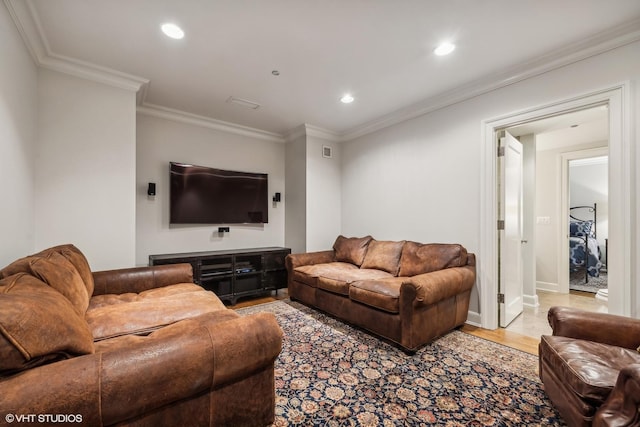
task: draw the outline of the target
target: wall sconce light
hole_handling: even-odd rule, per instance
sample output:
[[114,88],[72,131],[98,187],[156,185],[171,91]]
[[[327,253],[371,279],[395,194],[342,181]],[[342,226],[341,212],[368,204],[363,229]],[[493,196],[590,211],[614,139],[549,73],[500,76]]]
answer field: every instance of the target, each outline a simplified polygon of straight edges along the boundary
[[275,202],[280,202],[281,200],[281,193],[277,192],[276,192],[272,199],[274,203]]
[[148,184],[147,195],[150,196],[155,196],[156,194],[156,184],[152,182],[149,182]]

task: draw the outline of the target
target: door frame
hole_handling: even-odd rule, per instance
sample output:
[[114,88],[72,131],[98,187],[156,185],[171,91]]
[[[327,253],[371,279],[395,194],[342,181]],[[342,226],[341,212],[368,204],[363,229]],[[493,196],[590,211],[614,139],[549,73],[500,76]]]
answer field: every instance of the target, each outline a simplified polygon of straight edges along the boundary
[[[569,175],[569,164],[571,160],[582,159],[603,156],[608,156],[609,152],[608,148],[602,147],[562,153],[560,157],[561,179],[562,190],[561,199],[559,206],[560,211],[558,214],[560,218],[569,216],[570,201],[569,186],[570,188]],[[559,257],[558,262],[558,293],[569,293],[569,261],[568,257]],[[567,220],[560,223],[560,233],[558,242],[559,254],[569,254],[569,225]],[[609,282],[616,285],[618,282]]]
[[477,275],[477,282],[479,297],[481,327],[488,329],[498,329],[498,286],[499,268],[497,219],[498,221],[498,180],[496,135],[500,130],[538,120],[601,105],[609,105],[609,236],[610,266],[608,270],[609,280],[622,284],[619,289],[609,293],[609,312],[629,316],[631,312],[631,260],[632,188],[631,166],[632,152],[630,141],[629,117],[630,87],[629,81],[605,89],[499,117],[483,120],[481,124],[482,136],[480,202],[481,200],[480,225],[480,252]]

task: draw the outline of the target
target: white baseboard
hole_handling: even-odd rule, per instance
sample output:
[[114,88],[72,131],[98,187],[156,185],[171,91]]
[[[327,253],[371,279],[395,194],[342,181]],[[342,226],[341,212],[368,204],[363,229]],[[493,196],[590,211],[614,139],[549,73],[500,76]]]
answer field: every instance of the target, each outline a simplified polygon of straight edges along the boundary
[[541,290],[549,292],[559,292],[559,284],[557,283],[545,282],[537,281],[536,284],[536,288],[537,290]]
[[537,295],[523,295],[523,304],[526,306],[533,307],[537,307],[541,304],[539,304],[539,299]]
[[467,320],[465,323],[473,326],[480,327],[481,327],[481,317],[480,313],[474,312],[472,311],[468,311],[468,315]]

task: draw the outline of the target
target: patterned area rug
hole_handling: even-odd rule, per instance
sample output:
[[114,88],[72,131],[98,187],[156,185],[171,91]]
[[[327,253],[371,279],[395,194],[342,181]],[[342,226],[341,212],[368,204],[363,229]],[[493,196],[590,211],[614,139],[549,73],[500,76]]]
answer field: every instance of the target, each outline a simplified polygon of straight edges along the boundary
[[574,272],[570,272],[570,282],[569,286],[571,290],[583,291],[584,292],[597,293],[600,289],[608,288],[608,279],[607,272],[601,271],[598,277],[589,277],[588,283],[585,283],[585,274],[584,270],[579,270]]
[[545,394],[537,374],[538,360],[535,356],[472,336],[459,331],[454,331],[419,350],[415,355],[409,356],[394,346],[338,320],[295,302],[284,300],[237,310],[241,315],[264,311],[274,313],[284,332],[283,348],[275,366],[276,398],[276,420],[273,426],[540,426],[560,426],[564,424]]

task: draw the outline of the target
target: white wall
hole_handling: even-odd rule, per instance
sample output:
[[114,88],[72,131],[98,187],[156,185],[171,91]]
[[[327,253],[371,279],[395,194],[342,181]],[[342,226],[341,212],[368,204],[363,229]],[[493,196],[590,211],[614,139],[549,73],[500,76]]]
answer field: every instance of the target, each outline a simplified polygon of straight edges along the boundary
[[462,123],[454,116],[439,111],[346,143],[343,147],[343,189],[342,222],[343,233],[352,236],[372,235],[375,239],[406,239],[427,242],[459,242],[467,245],[468,249],[475,250],[477,243],[477,224],[472,220],[475,214],[468,209],[479,204],[479,195],[472,188],[477,185],[479,147],[470,146],[464,136],[479,130],[479,123]]
[[2,202],[0,213],[0,235],[3,243],[0,247],[0,268],[18,258],[34,252],[34,239],[33,228],[34,224],[33,207],[34,200],[33,179],[34,170],[33,149],[37,133],[37,70],[5,6],[0,6],[0,58],[2,58],[0,68],[0,195]]
[[575,161],[570,161],[570,195],[571,205],[589,205],[593,203],[606,203],[608,192],[608,168],[606,162],[594,164],[575,164]]
[[[342,233],[348,236],[363,236],[369,234],[380,240],[408,240],[437,243],[461,243],[468,251],[477,253],[478,247],[480,151],[480,121],[483,116],[478,113],[476,118],[465,117],[461,121],[459,115],[446,109],[408,121],[347,143],[343,145],[343,172]],[[477,310],[477,289],[473,289],[471,310]],[[469,140],[473,134],[475,145]]]
[[306,228],[307,218],[306,195],[307,177],[306,170],[307,166],[306,151],[307,147],[305,134],[287,142],[285,150],[285,169],[286,191],[283,196],[286,203],[285,240],[285,245],[291,249],[292,253],[297,253],[306,252],[306,248],[307,232]]
[[523,301],[525,305],[538,306],[538,300],[536,292],[536,271],[535,264],[536,244],[535,221],[536,185],[536,140],[533,134],[519,136],[519,140],[523,145],[523,240],[527,241],[522,246],[523,294]]
[[[635,84],[640,77],[640,42],[631,44],[579,62],[473,98],[345,143],[343,149],[343,194],[342,215],[343,233],[351,235],[370,234],[379,239],[409,239],[425,242],[459,242],[472,252],[478,252],[480,245],[480,187],[483,179],[480,175],[482,136],[482,121],[515,113],[616,85],[628,80]],[[640,97],[635,91],[632,102],[634,115],[630,122],[632,126],[640,121]],[[472,295],[471,310],[479,310],[478,293]],[[638,135],[632,131],[633,145],[637,145]],[[634,296],[635,306],[640,312],[640,301]],[[633,235],[632,247],[637,247],[637,236]],[[477,288],[482,289],[482,284],[477,282]],[[639,254],[633,254],[635,262]]]
[[[605,244],[608,237],[608,165],[606,161],[594,164],[573,164],[576,162],[570,162],[569,174],[570,188],[570,206],[581,206],[597,204],[597,212],[596,235],[600,247],[603,263],[605,260]],[[583,210],[582,215],[577,217],[581,219],[591,219],[592,217]]]
[[[274,246],[284,246],[284,226],[286,197],[284,172],[285,144],[267,141],[155,117],[139,113],[137,133],[136,192],[137,209],[136,214],[136,264],[147,265],[149,255],[156,254]],[[269,223],[262,225],[229,225],[230,233],[218,234],[218,225],[169,225],[169,164],[170,160],[223,169],[268,174],[270,198],[276,192],[281,192],[284,196],[283,202],[269,204]],[[147,182],[155,182],[157,194],[154,198],[147,196]]]
[[[306,251],[317,251],[331,249],[334,242],[341,231],[341,145],[308,135],[306,153],[307,167],[306,174],[307,210],[306,221]],[[323,158],[323,145],[331,148],[332,154],[331,158]]]
[[73,243],[85,254],[93,270],[130,267],[135,263],[135,93],[40,68],[38,84],[38,138],[35,154],[35,249],[66,243]]
[[561,183],[560,156],[563,150],[548,150],[538,152],[536,164],[536,217],[549,218],[548,223],[536,224],[536,272],[537,288],[542,289],[557,289],[559,283],[558,268],[558,236],[560,232],[560,221],[565,220],[558,217],[560,188]]
[[[341,145],[307,133],[306,125],[300,127],[303,134],[287,142],[286,153],[286,196],[287,200],[285,241],[287,246],[295,253],[327,250],[331,248],[337,236],[341,234],[341,201],[342,189],[341,166]],[[329,147],[332,153],[331,157],[324,157],[323,150],[325,146]]]

